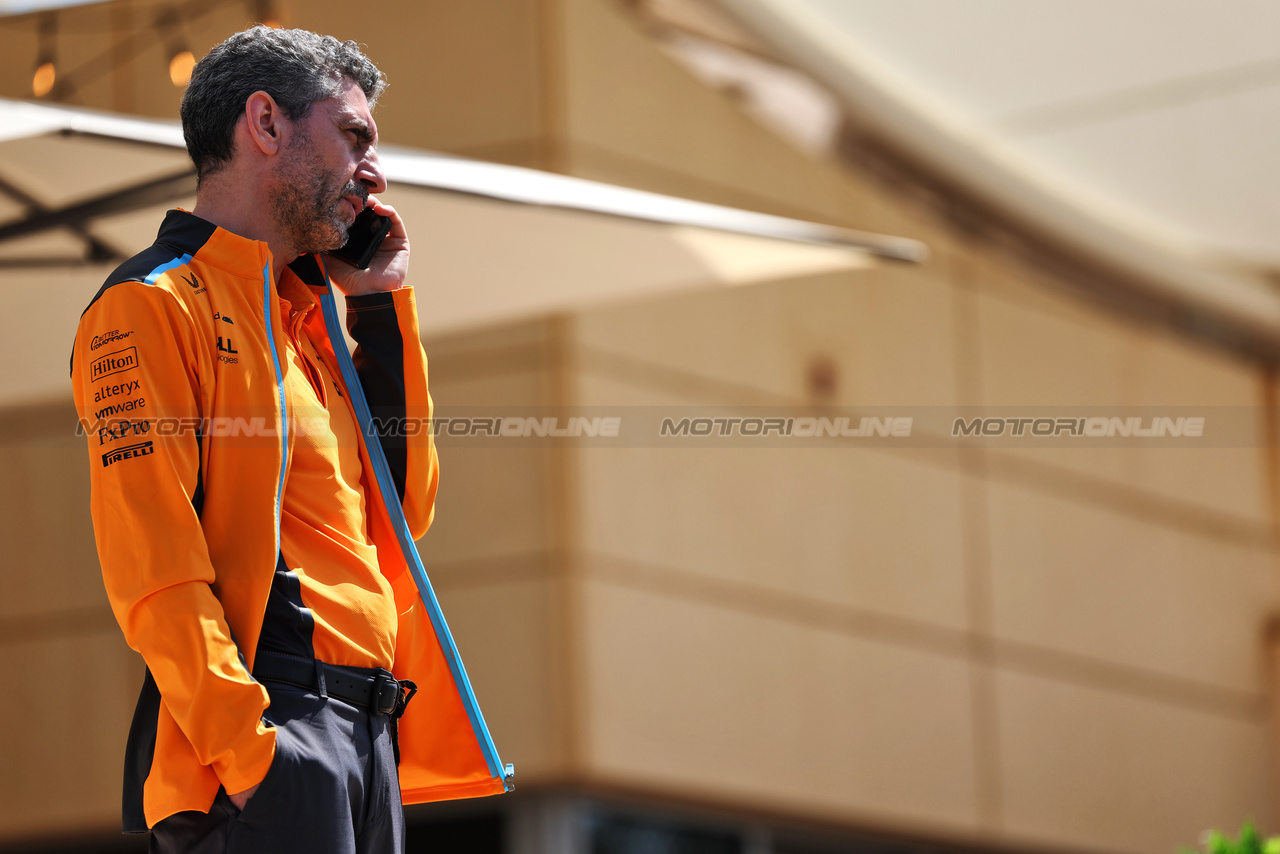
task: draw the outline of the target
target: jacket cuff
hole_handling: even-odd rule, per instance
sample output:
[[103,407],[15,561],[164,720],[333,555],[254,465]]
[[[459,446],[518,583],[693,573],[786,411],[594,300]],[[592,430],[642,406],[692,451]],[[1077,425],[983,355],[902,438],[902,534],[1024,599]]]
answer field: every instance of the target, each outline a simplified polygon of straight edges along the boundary
[[405,285],[394,290],[377,292],[346,297],[347,312],[359,312],[401,308],[415,305],[413,286]]

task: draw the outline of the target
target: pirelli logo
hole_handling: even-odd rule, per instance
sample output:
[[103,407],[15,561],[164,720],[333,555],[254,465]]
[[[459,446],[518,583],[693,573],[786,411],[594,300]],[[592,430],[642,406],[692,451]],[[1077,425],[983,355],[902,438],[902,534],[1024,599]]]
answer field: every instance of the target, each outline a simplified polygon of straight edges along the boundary
[[115,448],[102,455],[103,466],[106,467],[118,462],[150,455],[154,453],[153,441],[146,441],[141,443]]
[[104,377],[133,369],[138,366],[138,359],[135,347],[129,347],[102,356],[90,362],[90,381],[96,381]]

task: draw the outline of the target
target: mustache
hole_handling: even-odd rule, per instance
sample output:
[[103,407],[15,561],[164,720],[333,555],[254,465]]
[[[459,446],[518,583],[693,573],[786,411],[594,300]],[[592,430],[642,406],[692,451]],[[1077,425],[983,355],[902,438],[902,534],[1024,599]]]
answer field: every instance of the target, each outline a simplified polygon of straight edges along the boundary
[[357,197],[360,199],[362,206],[367,203],[367,200],[370,194],[368,187],[354,180],[347,183],[343,188],[339,197]]

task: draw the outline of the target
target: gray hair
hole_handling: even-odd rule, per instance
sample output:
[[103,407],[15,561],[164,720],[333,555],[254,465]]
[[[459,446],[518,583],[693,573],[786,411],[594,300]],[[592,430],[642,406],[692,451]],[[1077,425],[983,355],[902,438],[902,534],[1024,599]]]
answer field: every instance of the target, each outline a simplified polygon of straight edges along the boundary
[[248,96],[262,90],[272,96],[290,120],[306,118],[313,104],[339,94],[347,79],[361,88],[372,108],[385,87],[386,77],[362,52],[358,44],[300,29],[273,29],[259,25],[231,36],[213,49],[195,65],[180,111],[187,149],[200,179],[219,170],[232,159],[234,128],[242,115]]

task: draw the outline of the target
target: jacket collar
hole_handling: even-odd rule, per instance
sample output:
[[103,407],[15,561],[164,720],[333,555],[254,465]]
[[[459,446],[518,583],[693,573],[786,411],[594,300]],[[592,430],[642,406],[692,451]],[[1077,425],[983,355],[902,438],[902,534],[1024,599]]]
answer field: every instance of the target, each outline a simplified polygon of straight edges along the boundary
[[[179,209],[167,211],[156,241],[202,262],[258,283],[262,282],[264,268],[271,264],[271,254],[267,243],[246,238],[219,227],[189,212]],[[321,262],[313,254],[304,254],[288,265],[285,277],[291,272],[312,292],[312,301],[327,290],[327,278]]]
[[312,254],[304,254],[288,265],[289,269],[307,286],[314,289],[323,289],[327,287],[327,280],[325,272],[316,256]]
[[164,244],[186,255],[239,276],[261,282],[264,268],[271,264],[270,250],[265,242],[246,238],[219,227],[189,212],[179,209],[168,210],[155,242]]

